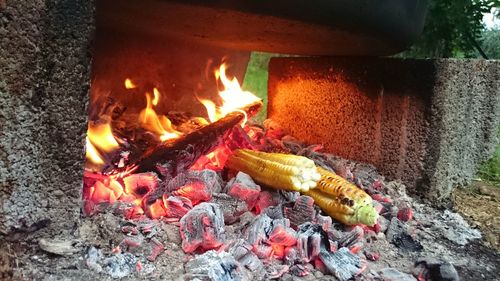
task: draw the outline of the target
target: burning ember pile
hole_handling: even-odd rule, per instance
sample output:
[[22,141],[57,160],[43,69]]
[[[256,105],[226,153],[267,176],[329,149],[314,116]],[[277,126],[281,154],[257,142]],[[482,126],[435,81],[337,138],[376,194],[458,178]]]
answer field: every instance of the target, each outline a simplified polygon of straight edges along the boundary
[[[309,146],[281,132],[270,119],[263,126],[247,124],[247,120],[260,108],[261,101],[250,93],[241,90],[237,80],[227,78],[224,63],[216,73],[216,80],[221,83],[220,101],[198,99],[206,107],[208,119],[183,113],[160,114],[154,110],[162,96],[157,87],[145,92],[146,106],[138,115],[126,114],[126,110],[112,103],[106,105],[89,125],[87,143],[87,161],[83,190],[84,214],[98,218],[106,214],[119,214],[119,230],[125,238],[111,241],[112,249],[105,258],[104,249],[90,248],[85,261],[89,268],[118,278],[133,274],[151,274],[154,270],[153,262],[162,256],[173,256],[170,262],[181,263],[181,278],[192,280],[264,280],[295,276],[299,277],[333,275],[340,281],[355,278],[374,280],[416,280],[412,276],[393,269],[373,266],[387,248],[388,242],[401,251],[412,254],[424,250],[417,229],[422,227],[417,220],[424,208],[404,194],[404,186],[397,183],[385,183],[384,179],[372,166],[358,164],[321,151],[321,146]],[[445,237],[462,242],[479,237],[478,233],[461,229],[452,217],[435,226]],[[420,280],[425,280],[429,274],[426,261],[420,261],[413,274]],[[124,87],[126,91],[140,88],[127,78]],[[180,244],[180,249],[174,245],[169,248],[167,240]],[[452,265],[450,272],[456,272]]]

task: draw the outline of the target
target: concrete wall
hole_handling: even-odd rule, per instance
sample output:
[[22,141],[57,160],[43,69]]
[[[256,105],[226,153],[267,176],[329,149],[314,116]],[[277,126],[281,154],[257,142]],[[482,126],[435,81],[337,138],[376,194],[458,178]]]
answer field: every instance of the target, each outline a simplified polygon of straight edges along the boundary
[[332,57],[328,58],[272,58],[269,68],[269,99],[268,116],[282,126],[288,133],[307,142],[324,144],[326,150],[344,157],[373,164],[389,178],[402,180],[413,190],[439,200],[447,199],[453,187],[466,184],[471,180],[479,163],[490,155],[498,140],[496,133],[500,117],[500,62],[479,60],[411,60],[380,58],[361,58]]
[[32,224],[45,219],[53,220],[48,229],[53,235],[69,231],[79,219],[84,151],[84,143],[90,75],[91,42],[94,26],[94,1],[62,0],[32,1],[0,1],[0,85],[0,234],[5,234],[13,227]]

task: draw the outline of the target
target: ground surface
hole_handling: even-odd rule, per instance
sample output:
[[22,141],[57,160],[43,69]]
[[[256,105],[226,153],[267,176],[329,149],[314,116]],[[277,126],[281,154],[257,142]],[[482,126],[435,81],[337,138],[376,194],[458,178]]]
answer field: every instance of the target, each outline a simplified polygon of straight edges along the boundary
[[468,220],[471,225],[476,226],[480,229],[485,239],[485,244],[495,249],[500,253],[500,188],[496,187],[488,182],[474,181],[468,189],[456,189],[453,194],[453,198],[455,205],[455,210],[464,216]]

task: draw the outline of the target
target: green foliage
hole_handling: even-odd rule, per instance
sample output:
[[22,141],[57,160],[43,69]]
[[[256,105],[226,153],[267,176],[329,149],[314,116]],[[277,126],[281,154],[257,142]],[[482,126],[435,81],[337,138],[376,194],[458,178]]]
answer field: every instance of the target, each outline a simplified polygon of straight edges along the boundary
[[266,117],[267,111],[267,92],[268,70],[269,59],[274,55],[269,53],[256,52],[252,52],[247,68],[243,83],[242,88],[253,93],[259,97],[264,100],[264,105],[260,112],[254,118],[254,120],[259,122],[263,121]]
[[483,31],[483,33],[481,37],[481,46],[483,50],[488,56],[491,59],[500,59],[500,29],[488,29]]
[[429,0],[429,8],[423,33],[411,49],[400,55],[404,57],[434,58],[445,57],[475,57],[477,53],[475,51],[484,29],[483,18],[483,13],[489,13],[493,7],[500,7],[500,0]]
[[[495,152],[492,158],[485,162],[480,168],[478,172],[478,176],[482,179],[487,181],[498,187],[500,187],[500,143],[497,147]],[[498,134],[500,138],[500,127]]]

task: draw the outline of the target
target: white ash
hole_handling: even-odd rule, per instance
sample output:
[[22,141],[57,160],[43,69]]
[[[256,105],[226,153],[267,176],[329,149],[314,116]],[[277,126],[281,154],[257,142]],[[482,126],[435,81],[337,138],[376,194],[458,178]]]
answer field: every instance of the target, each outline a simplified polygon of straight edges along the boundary
[[244,201],[238,199],[228,195],[224,193],[216,193],[212,195],[212,202],[218,204],[222,208],[224,219],[224,224],[228,225],[232,224],[239,220],[240,216],[247,212],[248,210],[247,206]]
[[201,255],[198,255],[193,259],[189,261],[185,264],[186,278],[188,280],[207,280],[236,281],[245,280],[240,268],[239,263],[235,260],[233,256],[226,252],[217,253],[216,251],[210,250]]
[[326,250],[322,250],[319,255],[320,258],[323,262],[329,271],[341,281],[346,281],[350,279],[357,274],[361,273],[362,269],[362,265],[360,257],[350,252],[347,248],[343,247],[332,253]]

